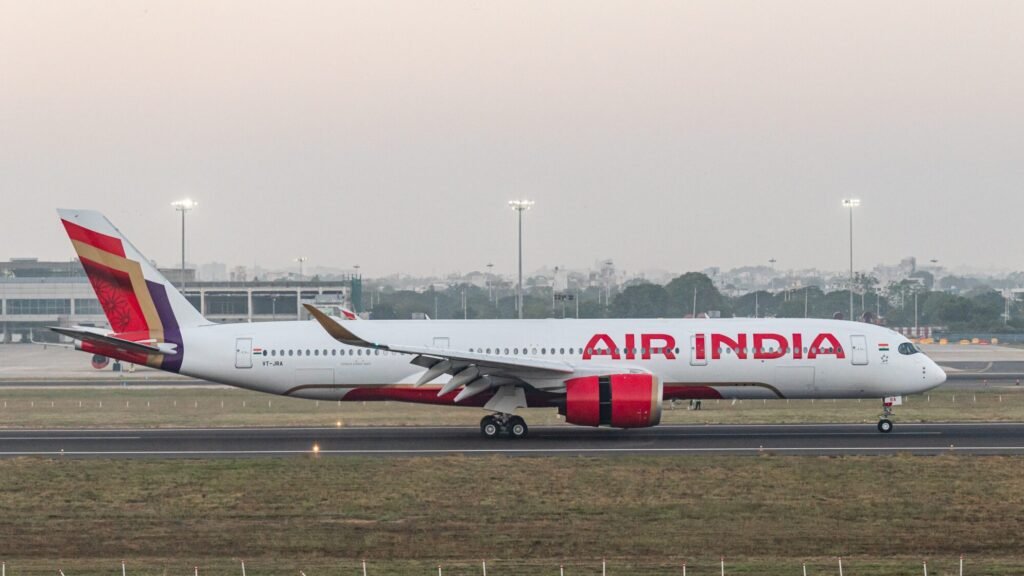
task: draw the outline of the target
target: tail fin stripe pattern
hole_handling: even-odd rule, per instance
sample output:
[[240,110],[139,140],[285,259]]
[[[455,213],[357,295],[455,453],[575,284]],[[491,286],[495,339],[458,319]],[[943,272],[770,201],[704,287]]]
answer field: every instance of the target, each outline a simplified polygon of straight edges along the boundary
[[149,292],[152,296],[162,325],[162,339],[166,342],[175,343],[178,347],[177,354],[163,357],[160,368],[168,371],[179,372],[183,358],[183,341],[178,323],[174,315],[164,286],[155,282],[147,281]]
[[118,238],[108,236],[98,232],[90,230],[66,220],[62,220],[66,231],[71,240],[80,242],[102,251],[114,254],[123,258],[127,257],[122,244]]
[[151,339],[177,344],[177,353],[173,355],[132,353],[122,359],[132,362],[177,372],[180,368],[184,350],[179,326],[171,307],[165,287],[158,283],[146,280],[140,263],[127,258],[122,240],[84,228],[66,220],[62,220],[99,301],[114,332],[126,339],[133,340]]

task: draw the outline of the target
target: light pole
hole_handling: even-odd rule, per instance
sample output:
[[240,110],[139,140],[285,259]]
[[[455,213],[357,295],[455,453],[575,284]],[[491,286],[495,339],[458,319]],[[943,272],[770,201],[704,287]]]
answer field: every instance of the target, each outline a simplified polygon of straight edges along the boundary
[[488,272],[487,283],[489,295],[489,302],[493,300],[496,306],[496,300],[494,299],[493,288],[493,263],[489,263],[485,266],[487,266]]
[[519,200],[513,200],[508,202],[509,206],[518,213],[518,272],[517,295],[517,310],[519,319],[523,319],[523,291],[522,268],[522,228],[523,212],[527,211],[534,205],[533,201],[523,199]]
[[849,225],[850,247],[850,284],[849,288],[850,306],[850,320],[854,321],[854,299],[853,295],[854,283],[853,260],[854,249],[853,236],[853,214],[854,208],[860,206],[860,199],[851,198],[842,200],[842,205],[849,209]]
[[295,259],[294,261],[298,263],[299,267],[299,281],[302,282],[304,277],[303,272],[303,264],[309,259],[303,256]]
[[181,287],[183,290],[185,283],[185,214],[199,204],[189,198],[170,203],[175,209],[181,213],[181,222],[182,226],[181,239],[181,274],[180,281]]
[[914,330],[915,338],[919,338],[920,336],[919,326],[918,307],[918,291],[916,288],[914,291],[914,322],[915,326]]

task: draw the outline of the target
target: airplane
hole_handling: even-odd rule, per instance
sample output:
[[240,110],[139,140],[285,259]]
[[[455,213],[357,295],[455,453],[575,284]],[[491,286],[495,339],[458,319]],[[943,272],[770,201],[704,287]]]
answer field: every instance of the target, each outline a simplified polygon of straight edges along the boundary
[[947,374],[910,340],[885,327],[851,321],[814,319],[705,319],[361,320],[333,317],[307,304],[311,320],[220,324],[209,322],[101,213],[83,210],[58,210],[59,216],[109,322],[110,330],[91,327],[51,327],[53,331],[73,339],[76,349],[179,374],[256,391],[297,398],[345,401],[393,401],[482,408],[489,413],[479,423],[482,436],[522,438],[528,434],[528,424],[516,412],[527,407],[555,407],[570,425],[637,428],[659,425],[664,401],[702,399],[884,399],[877,429],[884,434],[893,430],[891,403],[884,398],[923,392],[944,383]]

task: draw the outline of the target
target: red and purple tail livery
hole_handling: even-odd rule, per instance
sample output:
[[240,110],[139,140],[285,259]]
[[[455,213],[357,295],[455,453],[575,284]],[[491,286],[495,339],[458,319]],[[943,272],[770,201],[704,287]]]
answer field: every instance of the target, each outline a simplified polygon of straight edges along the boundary
[[114,336],[120,339],[154,344],[165,343],[175,345],[175,354],[129,352],[104,348],[100,345],[89,344],[96,349],[90,351],[131,362],[175,372],[179,371],[184,353],[184,344],[181,333],[182,327],[199,325],[207,323],[195,309],[123,236],[106,218],[96,212],[77,210],[59,210],[62,222],[107,318]]

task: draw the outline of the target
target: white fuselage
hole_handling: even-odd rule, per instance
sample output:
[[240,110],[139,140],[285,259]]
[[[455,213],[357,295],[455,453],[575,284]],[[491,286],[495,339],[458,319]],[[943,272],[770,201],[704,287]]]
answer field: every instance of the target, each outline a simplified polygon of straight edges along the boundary
[[[921,392],[943,383],[946,374],[929,358],[912,347],[900,352],[900,346],[909,341],[895,332],[879,326],[847,321],[796,319],[652,319],[550,320],[364,321],[356,323],[360,336],[368,341],[474,352],[499,357],[557,360],[567,363],[577,372],[567,377],[522,378],[535,389],[554,394],[564,393],[564,380],[580,375],[651,373],[665,385],[665,398],[710,397],[735,398],[877,398]],[[321,399],[343,399],[352,389],[412,384],[425,369],[410,363],[413,355],[339,344],[315,321],[282,322],[201,326],[183,330],[184,357],[180,372],[187,375],[269,393]]]

